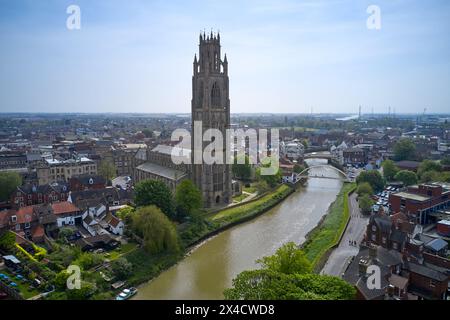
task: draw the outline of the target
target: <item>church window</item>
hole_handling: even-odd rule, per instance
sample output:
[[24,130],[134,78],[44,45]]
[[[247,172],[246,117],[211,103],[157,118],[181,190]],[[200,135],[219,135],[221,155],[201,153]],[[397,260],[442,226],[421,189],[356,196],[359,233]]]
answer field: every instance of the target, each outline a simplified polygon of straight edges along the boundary
[[221,95],[219,86],[217,82],[216,81],[213,85],[211,93],[211,100],[212,106],[220,106]]

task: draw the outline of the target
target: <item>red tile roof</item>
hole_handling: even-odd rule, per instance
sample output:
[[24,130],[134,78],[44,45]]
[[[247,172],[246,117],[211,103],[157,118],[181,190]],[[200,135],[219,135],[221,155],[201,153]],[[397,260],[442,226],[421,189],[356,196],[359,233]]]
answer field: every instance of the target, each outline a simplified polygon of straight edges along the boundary
[[65,201],[63,202],[57,202],[52,204],[52,208],[54,212],[55,215],[59,215],[62,214],[75,212],[80,211],[79,208],[70,202]]

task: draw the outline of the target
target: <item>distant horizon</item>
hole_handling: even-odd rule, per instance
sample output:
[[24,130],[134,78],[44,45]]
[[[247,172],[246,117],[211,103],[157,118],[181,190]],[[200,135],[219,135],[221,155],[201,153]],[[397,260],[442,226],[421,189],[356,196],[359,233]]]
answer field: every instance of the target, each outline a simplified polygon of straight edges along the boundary
[[[450,1],[434,0],[377,0],[284,0],[214,1],[202,0],[187,2],[179,0],[167,1],[134,0],[126,3],[116,0],[39,0],[0,1],[0,70],[0,112],[99,113],[130,111],[134,113],[158,113],[161,109],[171,113],[190,113],[191,107],[193,60],[198,51],[200,32],[221,32],[221,59],[227,53],[231,113],[305,114],[330,114],[339,109],[339,114],[357,114],[359,105],[363,106],[362,114],[383,114],[391,106],[394,114],[408,114],[441,114],[450,110],[450,48]],[[71,29],[67,23],[71,16],[69,7],[74,4],[80,9],[79,29]],[[370,25],[374,15],[373,7],[379,8],[379,28]]]
[[[55,112],[10,112],[0,111],[0,115],[22,115],[20,114],[29,115],[88,115],[106,115],[110,114],[115,115],[191,115],[191,112],[113,112],[115,111],[109,112]],[[278,115],[306,115],[304,116],[313,115],[334,115],[338,116],[342,115],[351,116],[358,116],[358,113],[345,112],[343,113],[330,112],[308,113],[279,112],[278,112],[231,112],[232,115],[269,115],[273,114]],[[410,116],[415,115],[427,117],[428,116],[450,116],[450,112],[446,113],[425,113],[425,114],[418,112],[414,113],[412,112],[410,113],[362,113],[361,116],[383,115],[387,115],[393,117],[404,115],[408,115]]]

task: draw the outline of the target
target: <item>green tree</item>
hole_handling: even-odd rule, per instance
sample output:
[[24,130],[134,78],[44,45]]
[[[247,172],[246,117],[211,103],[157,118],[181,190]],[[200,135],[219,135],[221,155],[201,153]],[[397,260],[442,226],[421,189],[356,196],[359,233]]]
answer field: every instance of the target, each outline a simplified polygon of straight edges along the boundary
[[144,134],[146,138],[152,138],[153,136],[153,131],[149,129],[145,129],[143,130],[142,131],[143,135]]
[[56,274],[56,275],[53,281],[53,283],[58,290],[63,291],[67,288],[67,280],[70,275],[67,271],[68,270],[63,270]]
[[404,160],[414,160],[415,158],[416,149],[415,145],[411,139],[405,138],[401,138],[394,146],[394,156],[395,160],[399,161]]
[[285,274],[262,269],[264,270],[259,270],[245,271],[239,274],[232,282],[232,288],[224,290],[224,295],[226,300],[345,300],[354,299],[355,295],[355,288],[340,278],[326,275],[308,274]]
[[128,277],[132,274],[133,267],[131,263],[126,260],[126,259],[121,257],[113,261],[112,260],[111,267],[112,271],[116,277],[120,280],[126,279]]
[[201,192],[191,180],[183,180],[177,187],[175,197],[176,206],[179,219],[188,216],[193,216],[202,206],[203,201]]
[[135,203],[138,207],[143,206],[154,205],[161,209],[163,213],[167,215],[171,219],[175,218],[174,201],[173,196],[171,191],[162,181],[152,180],[145,180],[139,183],[138,183],[135,189]]
[[371,212],[371,209],[373,204],[373,200],[366,194],[362,195],[364,196],[359,197],[358,202],[359,202],[359,206],[363,214],[367,214]]
[[307,258],[302,250],[298,248],[294,242],[288,242],[277,250],[275,254],[271,256],[264,257],[256,261],[265,269],[286,274],[299,274],[310,273],[312,268],[311,264]]
[[294,173],[300,174],[298,173],[300,173],[306,169],[305,166],[299,164],[295,164],[293,169]]
[[384,186],[384,180],[379,171],[375,170],[372,170],[368,171],[362,171],[356,179],[356,181],[358,185],[364,182],[365,182],[369,183],[372,188],[375,192],[379,192],[383,190]]
[[368,182],[363,182],[359,184],[357,190],[357,194],[360,196],[364,195],[368,195],[370,196],[374,194],[373,190],[371,186]]
[[427,171],[422,173],[420,178],[420,182],[425,183],[440,181],[441,174],[435,171]]
[[13,250],[15,246],[15,241],[16,237],[13,232],[7,231],[0,235],[0,249],[2,249],[7,252]]
[[96,290],[96,286],[94,283],[83,281],[81,281],[81,285],[80,289],[78,289],[66,290],[67,298],[70,300],[84,300],[88,299],[94,294]]
[[18,173],[14,172],[0,172],[0,201],[8,201],[12,194],[16,189],[16,188],[22,184],[22,179],[20,175]]
[[383,171],[383,175],[386,181],[392,181],[399,170],[398,168],[392,160],[385,160],[382,164]]
[[395,176],[395,178],[397,181],[401,181],[405,186],[409,186],[417,183],[418,179],[417,175],[413,172],[408,170],[401,170],[403,171],[399,171]]
[[98,173],[108,182],[110,182],[116,175],[116,168],[114,164],[111,161],[107,160],[102,160],[98,168]]
[[270,187],[266,181],[262,180],[258,180],[254,185],[256,190],[258,194],[262,194],[267,191],[270,190]]
[[180,250],[177,232],[174,225],[158,207],[152,205],[137,209],[132,219],[132,227],[135,233],[144,239],[144,248],[149,252],[153,254],[163,252],[177,252]]
[[235,177],[238,178],[245,180],[249,180],[251,177],[252,168],[247,155],[240,155],[236,157],[235,156],[234,162],[232,165],[232,171]]
[[[274,175],[265,175],[261,174],[261,168],[258,168],[256,171],[256,175],[258,180],[260,180],[264,181],[272,188],[279,184],[281,180],[281,172],[280,168],[277,169]],[[261,167],[269,168],[270,166],[270,164],[262,164]]]
[[450,156],[446,156],[444,157],[440,160],[440,164],[444,166],[450,166]]
[[419,178],[422,179],[422,176],[427,172],[432,171],[437,172],[441,172],[442,170],[442,166],[437,162],[430,160],[425,160],[423,161],[422,161],[418,169],[417,173]]

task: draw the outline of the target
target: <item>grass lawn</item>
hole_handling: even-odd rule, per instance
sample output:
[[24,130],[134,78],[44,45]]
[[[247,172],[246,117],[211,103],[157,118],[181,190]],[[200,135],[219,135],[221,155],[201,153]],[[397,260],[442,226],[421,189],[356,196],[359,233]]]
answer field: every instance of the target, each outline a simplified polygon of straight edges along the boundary
[[111,261],[116,259],[122,255],[123,255],[132,251],[137,247],[137,243],[132,242],[128,242],[130,243],[123,244],[119,247],[109,252],[109,256],[106,257]]
[[250,187],[243,187],[243,189],[242,190],[248,193],[253,193],[257,192],[256,186],[255,188],[252,184]]
[[278,187],[273,191],[267,194],[256,200],[233,208],[225,209],[214,214],[208,218],[212,221],[226,223],[235,221],[238,219],[246,217],[257,213],[278,202],[283,199],[293,191],[289,186],[283,184]]
[[241,202],[249,196],[249,195],[242,193],[241,195],[233,197],[233,201],[240,202]]
[[29,290],[29,285],[31,285],[27,282],[24,282],[24,280],[20,280],[16,279],[14,274],[12,273],[7,269],[2,269],[0,272],[6,275],[11,279],[9,280],[14,282],[18,285],[16,288],[21,294],[25,300],[26,299],[27,299],[37,295],[41,293],[41,292],[36,289]]
[[324,254],[335,245],[336,245],[340,237],[344,230],[349,218],[348,195],[356,186],[354,183],[345,183],[343,186],[334,203],[332,204],[328,213],[321,224],[309,235],[308,240],[303,244],[303,249],[307,257],[315,267]]

